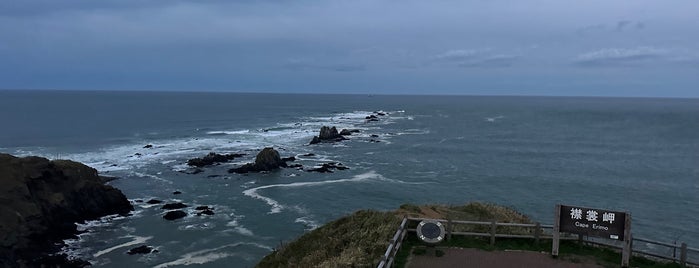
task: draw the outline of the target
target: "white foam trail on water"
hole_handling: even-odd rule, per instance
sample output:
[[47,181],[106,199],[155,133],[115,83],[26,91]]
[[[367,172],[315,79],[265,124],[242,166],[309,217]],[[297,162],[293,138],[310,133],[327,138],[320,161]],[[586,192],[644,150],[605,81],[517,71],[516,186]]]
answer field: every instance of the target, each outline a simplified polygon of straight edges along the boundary
[[173,184],[173,182],[169,180],[162,178],[159,177],[154,175],[142,173],[140,172],[132,172],[132,174],[137,176],[140,177],[145,177],[160,181],[170,184]]
[[296,218],[295,221],[296,223],[300,223],[305,225],[309,228],[305,229],[309,231],[316,229],[320,226],[317,222],[313,220],[308,217],[298,217],[300,218]]
[[179,259],[169,262],[160,264],[153,267],[154,268],[163,268],[180,265],[185,266],[195,264],[202,264],[225,258],[232,256],[236,256],[240,253],[230,252],[217,252],[226,248],[231,247],[237,247],[243,245],[252,246],[265,249],[273,252],[273,249],[267,246],[255,243],[236,243],[234,244],[230,244],[215,248],[202,250],[189,253],[182,255]]
[[113,251],[117,249],[134,245],[144,243],[151,239],[152,237],[153,236],[145,237],[136,236],[135,236],[130,235],[125,237],[129,237],[134,239],[133,240],[129,242],[128,242],[118,245],[99,251],[92,256],[94,257],[98,257],[105,254]]
[[284,206],[274,199],[261,195],[257,192],[260,190],[272,188],[284,188],[305,187],[339,183],[356,182],[368,181],[374,179],[376,180],[396,183],[415,184],[424,184],[422,183],[412,183],[386,178],[374,170],[365,173],[356,175],[349,179],[327,180],[323,181],[303,182],[298,182],[286,184],[279,184],[267,185],[248,189],[242,192],[245,195],[257,199],[263,200],[272,207],[269,214],[280,213],[284,207]]
[[504,116],[497,116],[493,117],[487,117],[486,118],[485,117],[486,121],[490,122],[494,122],[498,119],[504,118]]
[[234,130],[230,131],[210,131],[206,132],[206,134],[211,135],[229,135],[242,134],[246,134],[250,132],[250,130]]

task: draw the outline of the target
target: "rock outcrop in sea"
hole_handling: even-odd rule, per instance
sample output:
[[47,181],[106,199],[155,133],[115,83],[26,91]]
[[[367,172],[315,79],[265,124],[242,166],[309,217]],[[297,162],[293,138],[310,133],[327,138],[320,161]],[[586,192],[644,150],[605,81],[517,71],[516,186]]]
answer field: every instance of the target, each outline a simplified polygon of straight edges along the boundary
[[[271,147],[267,147],[260,151],[257,155],[254,163],[249,163],[237,168],[230,169],[228,172],[231,173],[240,173],[240,174],[253,172],[257,172],[270,171],[278,169],[282,167],[287,167],[286,161],[281,158],[279,152]],[[290,158],[284,158],[291,161],[294,161]]]
[[203,157],[190,159],[186,162],[190,166],[199,167],[203,167],[226,162],[245,155],[246,154],[218,154],[211,151],[209,154]]
[[320,130],[319,136],[314,136],[310,143],[311,144],[317,144],[323,142],[335,142],[344,140],[348,139],[342,136],[333,125],[333,127],[322,126]]
[[88,264],[81,261],[69,260],[63,255],[48,255],[56,252],[61,246],[62,240],[74,236],[77,232],[76,222],[99,219],[104,216],[115,214],[127,215],[134,208],[120,190],[104,184],[96,170],[80,163],[67,160],[50,160],[40,157],[17,157],[7,154],[0,154],[0,228],[0,267],[57,267],[79,267]]

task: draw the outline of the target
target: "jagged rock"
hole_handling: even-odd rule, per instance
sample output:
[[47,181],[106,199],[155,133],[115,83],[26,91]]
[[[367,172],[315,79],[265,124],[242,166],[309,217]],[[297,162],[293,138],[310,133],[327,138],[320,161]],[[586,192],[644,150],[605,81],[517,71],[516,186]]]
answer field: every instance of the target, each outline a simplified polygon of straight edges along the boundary
[[163,201],[155,199],[152,199],[146,202],[148,204],[158,204],[163,202]]
[[194,209],[196,210],[212,210],[214,209],[209,207],[209,206],[203,205],[205,206],[199,206]]
[[187,207],[188,206],[182,203],[178,202],[176,203],[169,203],[162,206],[161,209],[170,210],[175,209],[179,209]]
[[304,166],[300,164],[294,164],[292,165],[288,165],[288,168],[301,168]]
[[140,153],[135,153],[134,156],[139,156],[139,157],[143,155]]
[[335,142],[344,140],[348,139],[339,134],[335,126],[332,127],[322,126],[320,130],[319,136],[314,136],[310,143],[308,144],[315,144],[327,141],[330,142]]
[[130,255],[139,254],[147,254],[158,251],[153,248],[149,246],[143,245],[138,247],[130,249],[130,250],[126,253]]
[[179,172],[192,175],[197,174],[204,172],[204,170],[199,168],[191,168],[183,171],[179,171]]
[[329,163],[325,163],[320,166],[321,167],[313,168],[305,171],[311,172],[328,173],[333,173],[332,169],[343,170],[349,169],[350,168],[344,166],[340,163],[337,163],[331,162]]
[[178,195],[183,193],[180,191],[175,191],[174,190],[173,195]]
[[134,202],[137,203],[143,203],[143,200],[141,199],[135,199]]
[[166,213],[163,217],[164,219],[172,221],[173,220],[179,219],[184,217],[187,215],[184,211],[178,210],[173,210],[175,211],[170,211]]
[[213,215],[216,213],[212,212],[214,211],[210,209],[207,209],[203,210],[197,213],[197,216],[206,215]]
[[237,168],[230,169],[228,172],[231,173],[240,173],[240,174],[252,172],[257,172],[270,171],[278,169],[281,167],[287,167],[286,162],[282,160],[278,152],[271,147],[267,147],[260,151],[257,155],[254,163],[249,163]]
[[382,142],[380,140],[370,139],[369,142],[376,143]]
[[149,144],[146,145],[142,148],[146,149],[153,148],[153,145]]
[[104,184],[96,170],[80,163],[66,160],[50,160],[40,157],[24,157],[20,158],[7,154],[0,154],[0,228],[0,267],[59,267],[82,267],[85,263],[81,261],[71,261],[60,255],[51,255],[59,249],[63,240],[74,236],[77,232],[75,222],[94,220],[107,215],[116,214],[126,215],[134,209],[128,199],[117,189]]
[[282,161],[287,162],[291,161],[295,161],[297,159],[293,156],[291,157],[281,158]]
[[369,136],[373,138],[378,138],[379,136],[380,135],[372,134]]
[[226,154],[224,155],[211,152],[209,154],[201,158],[194,158],[187,161],[188,166],[203,167],[213,165],[219,163],[227,162],[235,158],[240,157],[246,154]]
[[304,154],[301,156],[308,157],[312,157],[316,155],[313,153],[306,153],[308,154]]
[[356,129],[343,129],[340,133],[340,135],[345,136],[352,135],[352,133],[360,133],[360,130]]
[[386,113],[378,111],[374,111],[374,115],[375,114],[379,116],[385,116],[386,114]]
[[318,136],[314,136],[310,142],[309,144],[317,144],[322,142],[320,138]]
[[377,116],[372,114],[373,115],[366,116],[365,119],[369,120],[374,119],[378,119],[378,118]]

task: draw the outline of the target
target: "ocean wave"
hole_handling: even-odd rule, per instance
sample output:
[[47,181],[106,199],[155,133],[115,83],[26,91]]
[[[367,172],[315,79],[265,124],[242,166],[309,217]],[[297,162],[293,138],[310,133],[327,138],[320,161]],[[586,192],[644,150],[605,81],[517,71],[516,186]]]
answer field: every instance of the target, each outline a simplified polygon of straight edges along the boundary
[[265,249],[270,251],[274,250],[270,247],[256,243],[244,242],[239,243],[229,244],[215,248],[196,251],[182,255],[179,259],[173,261],[160,264],[153,267],[154,268],[163,268],[180,265],[184,266],[196,264],[202,264],[215,261],[221,259],[240,255],[240,253],[227,251],[222,251],[227,248],[232,248],[242,246],[251,246]]
[[230,135],[241,134],[245,134],[250,133],[250,130],[246,130],[248,129],[244,130],[240,130],[224,131],[210,131],[206,132],[206,134],[211,135]]
[[138,236],[128,235],[122,238],[132,238],[132,240],[128,242],[117,245],[103,250],[101,250],[94,254],[93,255],[95,258],[113,251],[117,249],[144,243],[153,238],[151,237],[153,236],[144,237]]
[[315,221],[306,216],[304,217],[300,217],[295,219],[296,224],[297,223],[300,223],[308,227],[306,230],[309,231],[313,230],[319,227],[320,225]]
[[131,172],[131,174],[139,177],[150,178],[155,180],[164,182],[169,184],[173,184],[173,182],[169,180],[153,175],[139,172]]
[[[63,158],[81,162],[98,170],[103,173],[136,170],[155,164],[167,165],[174,164],[173,170],[180,171],[184,168],[181,164],[185,159],[202,156],[212,151],[221,152],[241,152],[247,150],[255,150],[266,146],[285,147],[295,151],[305,151],[304,146],[318,131],[321,126],[334,126],[340,129],[346,128],[363,130],[361,134],[355,136],[362,137],[363,133],[378,129],[383,125],[399,120],[405,119],[404,111],[387,111],[388,116],[381,116],[379,122],[366,123],[364,117],[375,113],[371,111],[358,111],[334,113],[328,116],[315,116],[301,117],[297,122],[280,122],[268,127],[257,130],[243,129],[225,130],[209,129],[204,132],[193,132],[191,137],[170,138],[158,139],[153,136],[127,144],[104,147],[96,151],[72,153],[61,153],[59,157],[46,148],[18,148],[14,153],[21,156],[28,155],[37,155],[52,158]],[[230,135],[242,135],[239,140],[231,140]],[[144,148],[145,144],[153,147]]]

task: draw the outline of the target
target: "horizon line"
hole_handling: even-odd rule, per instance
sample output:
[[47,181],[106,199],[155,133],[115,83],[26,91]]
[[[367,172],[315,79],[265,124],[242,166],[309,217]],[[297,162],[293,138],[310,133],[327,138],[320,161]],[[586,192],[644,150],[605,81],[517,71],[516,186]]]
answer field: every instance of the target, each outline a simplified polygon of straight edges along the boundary
[[157,93],[211,93],[234,94],[250,94],[303,95],[352,95],[383,96],[451,96],[474,97],[540,97],[563,98],[624,98],[647,99],[699,99],[699,96],[632,96],[610,95],[564,95],[510,94],[480,94],[458,93],[369,93],[347,92],[324,92],[320,93],[316,92],[277,92],[273,91],[267,92],[241,91],[207,90],[163,90],[141,89],[46,89],[28,88],[22,89],[4,88],[0,88],[0,91],[45,91],[68,92],[109,92],[113,93],[126,92]]

